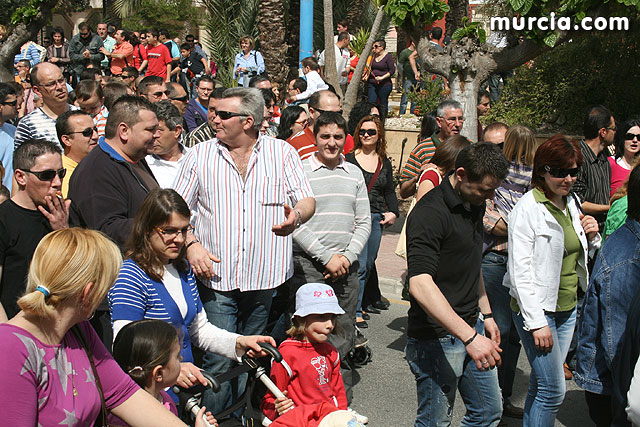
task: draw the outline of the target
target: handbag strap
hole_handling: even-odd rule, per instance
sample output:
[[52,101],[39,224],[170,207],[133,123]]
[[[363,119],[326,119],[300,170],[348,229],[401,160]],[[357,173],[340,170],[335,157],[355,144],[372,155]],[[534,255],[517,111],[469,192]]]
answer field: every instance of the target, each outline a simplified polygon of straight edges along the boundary
[[377,180],[380,174],[383,165],[381,160],[379,158],[376,170],[372,178],[367,186],[367,192],[370,192],[372,188]]
[[101,383],[93,358],[90,348],[88,346],[84,336],[78,324],[75,324],[71,329],[76,338],[80,341],[83,348],[88,357],[98,390],[100,396],[101,404],[102,426],[108,426],[107,417],[108,413],[104,397],[103,389]]

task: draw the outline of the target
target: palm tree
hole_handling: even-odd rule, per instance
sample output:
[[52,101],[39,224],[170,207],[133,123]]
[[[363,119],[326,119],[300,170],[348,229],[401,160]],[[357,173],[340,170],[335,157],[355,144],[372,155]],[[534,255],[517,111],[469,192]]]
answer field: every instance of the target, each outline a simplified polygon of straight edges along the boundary
[[260,7],[258,13],[258,30],[260,34],[260,52],[262,53],[265,63],[265,67],[272,81],[279,83],[280,87],[286,86],[287,71],[286,54],[288,46],[285,40],[286,31],[284,2],[281,0],[261,0]]

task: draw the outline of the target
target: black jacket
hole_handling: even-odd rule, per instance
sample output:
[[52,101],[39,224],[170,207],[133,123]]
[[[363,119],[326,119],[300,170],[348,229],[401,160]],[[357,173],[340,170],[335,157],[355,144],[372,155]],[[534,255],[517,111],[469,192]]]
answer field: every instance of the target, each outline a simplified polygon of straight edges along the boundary
[[[150,190],[128,162],[123,159],[112,147],[105,142],[104,138],[100,138],[99,143],[79,164],[71,176],[69,190],[69,197],[72,201],[70,211],[70,225],[100,230],[116,242],[122,250],[131,232],[134,217],[146,196]],[[144,160],[139,163],[153,176],[153,174]]]

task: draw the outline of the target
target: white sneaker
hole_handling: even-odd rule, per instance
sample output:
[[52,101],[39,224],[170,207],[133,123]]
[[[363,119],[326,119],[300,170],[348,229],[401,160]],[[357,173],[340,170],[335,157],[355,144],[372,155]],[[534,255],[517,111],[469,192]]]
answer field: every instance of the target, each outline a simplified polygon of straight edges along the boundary
[[368,424],[369,419],[365,416],[360,414],[353,409],[352,408],[348,408],[348,411],[352,413],[359,422],[363,424]]

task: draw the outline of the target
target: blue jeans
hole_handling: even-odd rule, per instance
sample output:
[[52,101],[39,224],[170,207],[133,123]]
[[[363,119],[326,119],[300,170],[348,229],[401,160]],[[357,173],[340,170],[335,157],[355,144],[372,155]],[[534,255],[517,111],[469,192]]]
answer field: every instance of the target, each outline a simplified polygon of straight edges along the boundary
[[513,319],[528,358],[531,368],[529,387],[524,409],[523,427],[554,427],[556,415],[564,399],[566,388],[563,366],[573,334],[576,321],[576,309],[564,312],[547,312],[545,316],[552,333],[553,345],[551,352],[547,353],[536,349],[533,334],[524,329],[522,313],[512,313]]
[[[475,362],[467,353],[463,342],[452,335],[448,335],[442,339],[422,340],[409,337],[405,349],[405,356],[411,370],[415,377],[417,385],[418,408],[415,426],[449,426],[451,422],[456,390],[459,390],[466,406],[467,410],[461,426],[497,426],[502,416],[502,405],[496,369],[481,371],[477,369]],[[484,324],[478,319],[476,326],[477,333],[484,333]]]
[[393,84],[386,84],[382,85],[370,83],[367,84],[368,101],[372,103],[377,104],[381,107],[383,111],[379,111],[383,117],[386,117],[388,112],[388,99],[393,87]]
[[371,271],[377,257],[382,235],[383,226],[379,223],[383,218],[382,213],[371,213],[371,219],[372,223],[370,236],[358,258],[359,266],[358,270],[359,288],[356,317],[362,317],[362,305],[365,288],[367,282]]
[[[199,286],[199,293],[209,322],[220,328],[243,335],[254,335],[263,334],[266,327],[274,289],[242,292],[238,290],[223,292],[216,291],[203,286]],[[208,389],[203,396],[203,405],[214,414],[219,413],[237,401],[244,391],[247,378],[245,374],[221,385],[221,390],[217,394]],[[237,362],[222,356],[211,353],[205,353],[202,367],[212,375],[216,376],[227,372],[236,366]]]
[[[403,91],[402,94],[399,109],[399,115],[405,114],[408,101],[408,94],[415,91],[415,90],[420,88],[421,84],[416,80],[407,79],[403,79],[402,86]],[[411,101],[410,113],[415,113],[415,103]]]
[[502,284],[507,267],[507,255],[495,252],[489,252],[484,255],[481,265],[485,288],[491,307],[492,312],[501,336],[502,364],[498,369],[498,378],[503,397],[507,403],[512,393],[517,364],[521,347],[519,336],[513,323],[510,301],[509,289]]

